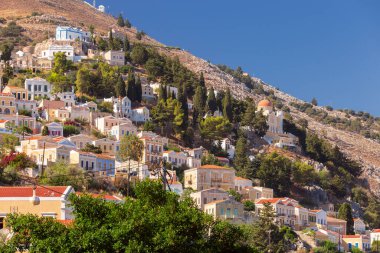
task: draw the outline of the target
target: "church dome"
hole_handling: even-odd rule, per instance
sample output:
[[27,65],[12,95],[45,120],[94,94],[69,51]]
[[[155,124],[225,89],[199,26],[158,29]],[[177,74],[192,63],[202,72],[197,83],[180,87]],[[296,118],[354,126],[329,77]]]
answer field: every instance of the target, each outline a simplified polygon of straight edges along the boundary
[[258,103],[258,107],[272,107],[272,104],[269,100],[265,99],[263,100],[262,100]]

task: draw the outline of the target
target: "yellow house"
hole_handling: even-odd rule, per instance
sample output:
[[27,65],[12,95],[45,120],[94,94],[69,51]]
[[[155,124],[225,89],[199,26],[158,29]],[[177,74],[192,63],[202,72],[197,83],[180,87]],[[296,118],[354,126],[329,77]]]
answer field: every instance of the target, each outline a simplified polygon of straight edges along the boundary
[[211,215],[215,219],[227,220],[233,223],[239,223],[243,222],[244,218],[244,206],[242,203],[238,202],[233,199],[227,199],[223,200],[219,200],[208,203],[204,205],[204,212]]
[[39,186],[35,188],[32,186],[23,186],[19,187],[0,187],[0,229],[5,228],[5,219],[7,215],[13,213],[28,214],[32,214],[44,217],[52,217],[58,220],[69,220],[73,219],[72,210],[68,205],[68,198],[71,193],[74,193],[74,189],[70,186],[49,186],[45,187]]
[[8,85],[3,89],[3,93],[10,93],[18,100],[27,100],[28,96],[27,95],[27,90],[26,90],[23,88],[18,87],[14,86],[10,86]]
[[0,93],[0,114],[16,114],[16,106],[15,97],[10,93]]
[[191,188],[197,191],[212,188],[220,188],[226,190],[235,189],[235,170],[231,168],[224,167],[213,165],[203,165],[203,166],[196,168],[189,169],[184,171],[185,184],[185,188]]
[[354,248],[357,248],[364,252],[365,252],[369,251],[371,247],[370,244],[370,240],[368,236],[366,235],[344,235],[342,236],[343,246],[345,250],[346,251],[350,251]]
[[269,199],[273,198],[274,194],[273,193],[273,189],[269,188],[261,187],[256,187],[258,186],[252,187],[253,186],[249,187],[243,188],[241,192],[243,199],[249,200],[254,202],[259,199],[263,198],[265,199]]

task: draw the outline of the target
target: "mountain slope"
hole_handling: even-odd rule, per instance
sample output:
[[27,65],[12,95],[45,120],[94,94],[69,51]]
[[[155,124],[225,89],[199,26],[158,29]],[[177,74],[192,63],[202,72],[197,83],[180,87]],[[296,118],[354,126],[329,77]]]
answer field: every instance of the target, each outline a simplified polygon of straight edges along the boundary
[[[0,17],[6,17],[8,20],[17,18],[17,23],[25,28],[25,35],[38,42],[47,38],[47,31],[53,35],[56,25],[70,25],[80,27],[87,29],[92,24],[95,28],[95,32],[105,35],[112,28],[128,35],[131,41],[136,41],[135,36],[138,31],[136,28],[129,29],[117,27],[115,19],[111,16],[97,11],[87,4],[80,0],[0,0]],[[372,140],[366,138],[359,134],[335,128],[329,125],[324,124],[293,107],[291,103],[302,103],[304,102],[283,92],[282,92],[258,79],[254,78],[255,83],[263,85],[264,90],[272,93],[285,105],[289,107],[291,115],[296,119],[306,119],[310,130],[315,131],[332,143],[338,145],[344,153],[362,164],[364,168],[363,178],[364,184],[367,184],[373,193],[380,197],[380,144]],[[157,47],[161,53],[171,57],[178,57],[183,64],[191,70],[196,73],[204,72],[207,85],[219,90],[223,90],[230,88],[233,94],[237,98],[242,99],[250,97],[257,101],[265,96],[253,93],[242,83],[238,81],[230,75],[222,71],[216,66],[204,60],[197,57],[186,51],[170,48],[147,36],[143,36],[143,38],[140,42]],[[321,107],[317,107],[317,109],[340,119],[346,117],[344,113],[337,111],[329,111]],[[44,15],[37,15],[34,12],[42,13]]]

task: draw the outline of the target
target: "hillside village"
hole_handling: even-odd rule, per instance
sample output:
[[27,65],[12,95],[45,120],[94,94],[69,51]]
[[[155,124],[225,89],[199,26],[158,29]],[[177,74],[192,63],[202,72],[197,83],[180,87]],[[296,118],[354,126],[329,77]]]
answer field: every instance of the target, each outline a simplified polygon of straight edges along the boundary
[[[9,241],[12,235],[6,216],[12,213],[33,214],[43,217],[51,217],[67,227],[76,221],[75,211],[69,206],[69,195],[89,195],[115,204],[127,202],[138,182],[159,181],[166,191],[175,193],[179,197],[190,197],[198,209],[216,220],[238,225],[250,225],[260,222],[261,217],[270,207],[274,213],[273,221],[280,227],[285,226],[295,231],[297,239],[292,242],[292,250],[316,248],[330,241],[338,251],[352,252],[354,248],[369,253],[379,241],[380,231],[380,205],[372,193],[356,185],[362,170],[359,164],[349,158],[336,147],[306,129],[305,122],[296,122],[285,107],[278,109],[278,100],[257,85],[253,90],[266,97],[257,103],[250,99],[240,100],[235,96],[236,90],[207,85],[207,72],[194,73],[181,64],[178,59],[160,55],[161,50],[138,42],[146,35],[140,31],[133,41],[116,27],[110,28],[107,35],[97,33],[97,28],[92,26],[87,30],[77,27],[57,25],[53,36],[33,45],[18,46],[1,52],[0,123],[1,162],[0,191],[0,229]],[[3,27],[18,29],[18,25],[9,21]],[[120,15],[116,26],[124,27],[126,22]],[[104,12],[104,7],[95,11]]]

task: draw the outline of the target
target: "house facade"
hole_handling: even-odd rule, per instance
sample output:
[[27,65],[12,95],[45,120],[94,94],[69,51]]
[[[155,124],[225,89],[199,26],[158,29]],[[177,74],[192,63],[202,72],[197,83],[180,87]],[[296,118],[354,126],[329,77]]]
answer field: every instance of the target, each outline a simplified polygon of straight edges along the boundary
[[32,186],[20,186],[16,187],[1,187],[0,194],[0,230],[6,226],[5,219],[7,215],[12,213],[29,214],[33,214],[42,217],[52,217],[58,220],[69,220],[73,219],[72,210],[68,204],[68,198],[70,194],[74,193],[74,189],[70,186],[54,186],[44,187],[36,186],[36,189]]
[[218,188],[226,190],[235,189],[235,170],[230,168],[213,165],[204,165],[197,168],[193,168],[188,170],[185,170],[184,175],[184,181],[185,179],[184,188],[191,188],[194,190],[198,191],[211,188]]
[[55,137],[56,136],[63,136],[63,128],[62,124],[56,122],[52,122],[52,123],[46,125],[47,129],[48,127],[48,132],[49,136]]
[[17,110],[16,105],[16,100],[12,93],[0,93],[0,114],[16,114]]
[[224,200],[219,200],[208,203],[204,205],[204,212],[214,217],[214,219],[226,220],[232,223],[241,223],[243,222],[244,210],[244,205],[241,203],[231,198]]
[[104,60],[110,65],[113,66],[121,66],[125,65],[125,52],[121,51],[110,50],[110,51],[105,52],[103,55]]
[[141,107],[132,109],[132,113],[131,120],[134,122],[145,122],[150,120],[150,113],[148,108],[144,106],[145,107]]
[[69,45],[51,45],[45,50],[43,50],[41,54],[41,58],[53,61],[56,53],[64,53],[66,56],[67,60],[74,61],[74,47]]
[[229,194],[225,191],[220,189],[214,188],[209,188],[211,189],[207,189],[196,192],[190,194],[190,196],[194,201],[197,205],[200,210],[204,210],[204,208],[205,204],[220,200],[225,200],[229,198]]
[[71,27],[65,26],[58,26],[56,29],[56,34],[55,39],[58,41],[76,41],[76,40],[84,42],[90,42],[91,40],[91,34],[78,28]]
[[26,79],[25,82],[25,90],[27,90],[27,96],[28,100],[34,100],[38,97],[45,97],[50,98],[51,96],[51,84],[44,79],[37,77],[38,78]]

